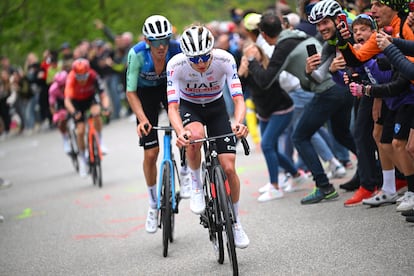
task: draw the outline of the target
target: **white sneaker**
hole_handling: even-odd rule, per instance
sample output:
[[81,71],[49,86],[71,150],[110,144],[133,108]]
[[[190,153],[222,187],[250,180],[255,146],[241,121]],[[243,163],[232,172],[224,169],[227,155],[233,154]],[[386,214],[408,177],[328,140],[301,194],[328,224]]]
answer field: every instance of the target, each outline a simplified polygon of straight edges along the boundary
[[180,197],[183,198],[190,198],[191,196],[192,182],[192,178],[190,170],[186,170],[183,168],[181,168],[180,175],[181,184],[180,191]]
[[330,178],[341,178],[345,177],[346,173],[346,170],[344,166],[340,165],[337,166],[333,163],[332,162],[329,166],[329,172],[327,173],[327,177]]
[[103,155],[109,154],[108,153],[108,149],[104,143],[102,141],[100,144],[100,148]]
[[[283,189],[289,186],[290,184],[291,175],[288,173],[280,173],[278,179],[279,186],[282,190]],[[258,189],[259,193],[264,193],[268,191],[274,186],[269,182],[265,184],[265,185]]]
[[68,138],[63,138],[63,148],[65,153],[68,154],[71,152],[71,147],[70,142]]
[[376,207],[380,206],[384,204],[392,204],[396,203],[396,202],[398,195],[397,193],[392,194],[384,192],[382,189],[381,191],[377,193],[370,198],[366,199],[363,199],[362,202],[364,205],[368,205]]
[[265,185],[258,189],[259,193],[264,193],[268,191],[269,191],[272,186],[272,184],[268,182],[268,183],[265,184]]
[[150,233],[154,233],[157,231],[158,225],[157,227],[158,221],[158,211],[157,209],[153,209],[150,207],[149,206],[148,211],[145,226],[147,232]]
[[294,192],[299,190],[301,185],[306,182],[308,177],[307,176],[302,170],[299,170],[300,175],[298,177],[294,177],[289,181],[287,186],[284,188],[282,189],[286,192]]
[[82,178],[86,178],[88,175],[88,167],[84,158],[79,156],[78,157],[79,169],[79,173]]
[[238,248],[242,249],[247,248],[250,242],[249,238],[248,237],[244,231],[240,222],[233,224],[233,230],[235,246]]
[[279,174],[278,178],[279,188],[283,189],[289,186],[292,177],[290,173],[281,173],[283,174]]
[[271,185],[271,187],[269,190],[258,197],[258,201],[260,202],[264,202],[276,199],[282,198],[284,195],[282,190],[275,189],[273,185]]
[[400,204],[397,206],[396,210],[399,211],[404,211],[409,210],[414,208],[414,192],[408,191],[406,193],[405,191],[404,197]]
[[204,211],[205,207],[205,200],[203,190],[199,189],[194,189],[196,190],[191,190],[190,207],[191,211],[196,214],[200,214]]

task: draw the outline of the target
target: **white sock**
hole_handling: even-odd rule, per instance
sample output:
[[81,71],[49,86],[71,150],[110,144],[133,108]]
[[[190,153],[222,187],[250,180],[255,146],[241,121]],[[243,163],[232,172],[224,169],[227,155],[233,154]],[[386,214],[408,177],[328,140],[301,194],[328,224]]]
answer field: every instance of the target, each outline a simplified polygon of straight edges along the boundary
[[193,170],[189,168],[190,169],[193,181],[192,182],[192,188],[193,190],[200,189],[202,188],[201,171],[201,169],[200,168],[195,170]]
[[237,221],[238,223],[239,221],[239,202],[234,202],[236,203],[233,203],[234,210]]
[[147,186],[149,198],[149,204],[152,209],[156,209],[157,207],[157,185],[152,185],[154,186]]
[[391,169],[393,170],[384,170],[382,171],[383,175],[383,183],[382,190],[387,193],[392,194],[396,193],[396,189],[395,182],[396,182],[395,177],[395,169]]

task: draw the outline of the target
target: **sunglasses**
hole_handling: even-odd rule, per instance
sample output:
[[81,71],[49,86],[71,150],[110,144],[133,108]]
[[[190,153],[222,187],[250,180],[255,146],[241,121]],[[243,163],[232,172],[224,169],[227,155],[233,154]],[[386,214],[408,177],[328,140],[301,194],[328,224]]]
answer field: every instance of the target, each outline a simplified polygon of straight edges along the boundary
[[153,40],[149,40],[149,41],[151,45],[152,46],[156,48],[158,48],[162,45],[165,46],[169,45],[170,39],[171,38],[165,38],[163,39]]
[[202,55],[193,57],[189,57],[189,59],[192,63],[197,64],[199,64],[201,62],[206,63],[204,62],[208,62],[211,57],[211,54],[206,54]]
[[75,76],[76,80],[80,81],[84,81],[88,79],[89,73],[84,73],[86,74],[75,74]]

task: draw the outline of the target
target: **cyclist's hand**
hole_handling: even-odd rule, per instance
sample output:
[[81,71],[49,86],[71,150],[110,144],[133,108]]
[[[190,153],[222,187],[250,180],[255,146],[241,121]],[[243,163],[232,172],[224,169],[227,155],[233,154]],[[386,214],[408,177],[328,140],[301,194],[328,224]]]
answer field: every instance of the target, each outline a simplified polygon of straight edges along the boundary
[[138,136],[141,138],[141,137],[146,136],[148,135],[152,128],[152,125],[148,122],[142,122],[138,124],[137,129]]
[[235,134],[237,138],[246,137],[247,137],[248,133],[248,128],[244,124],[238,123],[239,124],[235,124],[232,129]]
[[80,111],[76,111],[71,114],[71,115],[75,120],[79,120],[81,118],[82,114]]
[[106,117],[110,117],[111,113],[110,109],[106,107],[105,106],[102,110],[102,115]]
[[191,131],[187,130],[181,132],[177,137],[176,145],[180,148],[188,146],[190,144],[191,136]]

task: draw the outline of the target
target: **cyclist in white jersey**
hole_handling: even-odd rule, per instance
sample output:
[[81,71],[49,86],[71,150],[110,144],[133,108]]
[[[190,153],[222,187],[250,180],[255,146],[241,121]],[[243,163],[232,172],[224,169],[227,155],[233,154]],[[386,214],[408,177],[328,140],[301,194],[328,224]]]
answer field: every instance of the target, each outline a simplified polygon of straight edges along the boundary
[[[201,143],[189,145],[189,141],[205,137],[204,126],[208,136],[216,136],[234,132],[237,138],[248,136],[248,128],[243,124],[246,108],[244,102],[242,87],[237,72],[237,66],[233,57],[230,53],[220,49],[213,49],[214,38],[211,32],[204,26],[192,26],[184,31],[180,39],[180,45],[182,53],[175,55],[167,64],[167,79],[168,113],[169,119],[177,134],[177,146],[186,148],[186,157],[194,178],[190,202],[190,208],[194,213],[199,214],[203,212],[205,207],[200,170],[201,158]],[[235,240],[235,245],[240,248],[247,248],[249,240],[240,223],[239,215],[240,181],[235,169],[236,138],[232,136],[217,140],[219,159],[228,179],[231,189],[231,195],[235,210],[237,222],[234,226]],[[234,114],[234,121],[232,124],[227,113],[222,89],[227,85],[233,100],[235,109]]]

